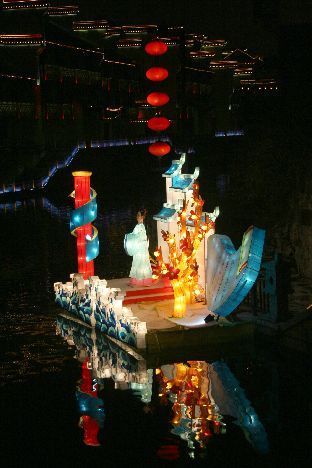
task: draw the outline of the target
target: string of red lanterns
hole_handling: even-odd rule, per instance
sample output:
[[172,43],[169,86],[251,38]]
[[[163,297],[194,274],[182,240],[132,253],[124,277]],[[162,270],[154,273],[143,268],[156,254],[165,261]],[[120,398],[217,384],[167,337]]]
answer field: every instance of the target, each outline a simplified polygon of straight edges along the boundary
[[[156,83],[161,82],[167,79],[170,74],[166,68],[159,66],[153,66],[148,69],[145,74],[147,79]],[[161,107],[166,105],[170,100],[169,95],[165,92],[153,91],[148,94],[146,99],[147,99],[148,104],[154,107]],[[145,51],[148,55],[155,56],[161,56],[167,52],[168,48],[167,44],[157,39],[146,44]],[[148,120],[147,125],[149,129],[159,133],[169,128],[170,122],[166,117],[158,116],[154,116]],[[150,154],[159,157],[165,156],[167,154],[171,151],[171,147],[167,142],[157,141],[149,146],[148,150]]]
[[152,155],[160,157],[167,155],[171,150],[171,146],[168,143],[159,141],[154,143],[149,146],[149,151]]
[[168,70],[162,67],[152,67],[146,71],[146,76],[150,81],[159,82],[164,81],[168,76],[169,75]]
[[151,92],[147,97],[147,101],[151,106],[160,107],[166,105],[170,100],[169,96],[165,93],[161,92]]
[[145,48],[145,52],[149,55],[156,56],[160,56],[166,53],[168,49],[168,46],[164,42],[156,40],[155,40],[146,44]]
[[153,117],[149,119],[147,123],[148,128],[157,132],[163,131],[169,128],[170,124],[171,124],[169,120],[165,117]]

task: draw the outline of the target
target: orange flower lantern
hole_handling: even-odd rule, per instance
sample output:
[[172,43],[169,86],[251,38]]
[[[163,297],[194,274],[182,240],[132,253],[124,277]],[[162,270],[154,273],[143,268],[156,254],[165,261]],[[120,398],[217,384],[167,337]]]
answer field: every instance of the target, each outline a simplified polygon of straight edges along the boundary
[[166,53],[168,49],[168,47],[165,43],[161,41],[155,40],[156,41],[152,41],[146,44],[145,48],[145,52],[150,55],[155,56],[160,56]]
[[152,106],[154,106],[158,107],[166,105],[169,101],[170,100],[169,96],[165,93],[161,92],[151,92],[147,97],[147,102]]
[[148,120],[147,125],[149,129],[157,132],[166,130],[170,125],[170,121],[165,117],[153,117]]
[[171,148],[169,144],[168,143],[159,141],[154,143],[149,146],[149,152],[153,155],[159,157],[160,157],[164,156],[170,152]]
[[167,69],[162,67],[150,67],[146,72],[146,76],[150,81],[159,82],[163,81],[167,78],[169,74]]

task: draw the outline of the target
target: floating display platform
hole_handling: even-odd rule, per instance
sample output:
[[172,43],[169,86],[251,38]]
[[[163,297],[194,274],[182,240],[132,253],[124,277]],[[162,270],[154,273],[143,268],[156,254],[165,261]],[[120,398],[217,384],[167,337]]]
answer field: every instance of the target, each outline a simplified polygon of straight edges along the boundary
[[216,320],[206,323],[205,319],[208,310],[206,304],[200,303],[189,304],[186,316],[182,319],[172,317],[173,307],[174,302],[172,288],[166,283],[160,281],[148,287],[133,287],[129,285],[129,278],[114,279],[106,281],[95,277],[85,280],[78,274],[71,274],[71,281],[64,284],[60,283],[55,283],[56,302],[63,307],[66,316],[81,323],[86,324],[107,335],[112,339],[143,356],[156,355],[174,353],[182,349],[187,351],[193,348],[204,348],[213,353],[217,350],[224,352],[238,347],[245,348],[253,343],[255,327],[253,322],[230,322],[225,319]]
[[146,234],[143,224],[145,212],[137,212],[137,225],[132,233],[126,235],[124,245],[126,252],[134,258],[129,278],[105,280],[94,275],[94,260],[99,254],[98,231],[92,224],[97,214],[96,192],[90,185],[91,171],[73,171],[75,189],[71,195],[75,202],[75,210],[71,212],[70,225],[71,233],[76,237],[77,247],[78,273],[70,274],[70,281],[64,283],[58,282],[54,284],[55,300],[65,311],[93,328],[145,355],[195,347],[217,346],[222,349],[230,345],[243,345],[253,337],[256,326],[250,321],[234,321],[226,318],[235,311],[245,298],[256,281],[260,268],[265,235],[265,231],[251,225],[244,234],[241,246],[236,250],[229,236],[215,234],[215,221],[219,214],[218,206],[211,214],[201,211],[204,203],[199,193],[199,186],[196,182],[199,174],[199,167],[191,174],[182,173],[186,155],[182,154],[179,160],[173,160],[171,166],[163,175],[166,181],[167,200],[158,214],[153,217],[157,224],[158,246],[154,254],[152,271]]

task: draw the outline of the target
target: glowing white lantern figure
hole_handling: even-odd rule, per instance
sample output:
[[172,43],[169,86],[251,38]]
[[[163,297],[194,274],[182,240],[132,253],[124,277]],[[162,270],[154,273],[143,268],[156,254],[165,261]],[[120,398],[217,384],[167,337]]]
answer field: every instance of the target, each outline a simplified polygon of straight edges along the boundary
[[137,212],[137,224],[132,233],[126,235],[124,241],[125,252],[133,258],[131,270],[129,275],[131,279],[130,283],[133,285],[147,285],[151,283],[152,279],[152,271],[149,258],[149,251],[148,249],[149,245],[144,224],[143,222],[146,215],[146,210],[142,210]]

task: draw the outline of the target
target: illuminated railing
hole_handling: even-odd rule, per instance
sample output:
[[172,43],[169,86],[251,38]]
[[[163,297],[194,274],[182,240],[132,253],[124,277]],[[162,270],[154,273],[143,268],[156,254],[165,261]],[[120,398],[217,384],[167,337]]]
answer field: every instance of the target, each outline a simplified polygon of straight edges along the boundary
[[248,67],[249,68],[236,68],[234,71],[234,76],[253,75],[253,69]]
[[237,88],[236,91],[277,91],[278,89],[277,83],[275,79],[265,79],[259,80],[249,79],[243,80],[243,78],[240,82],[241,87]]
[[214,61],[210,62],[210,67],[216,69],[223,69],[227,68],[232,69],[237,67],[238,63],[235,61],[229,61],[222,60],[218,61]]
[[96,21],[77,21],[73,22],[73,30],[76,31],[83,30],[90,30],[105,29],[109,28],[109,24],[107,20],[98,20]]
[[18,75],[12,74],[0,73],[0,78],[14,79],[23,80],[23,79],[32,81],[36,81],[36,78],[32,77]]
[[192,52],[190,52],[190,57],[195,59],[208,58],[214,57],[216,54],[215,52],[201,51],[194,52],[196,51]]
[[[51,41],[46,41],[46,44],[58,47],[63,48],[74,50],[78,52],[87,53],[91,53],[99,55],[103,57],[103,52],[99,50],[82,48],[81,47],[73,46],[57,42]],[[109,63],[119,65],[125,65],[131,67],[136,67],[136,64],[129,63],[121,61],[105,59],[103,58],[100,60],[104,63]]]
[[218,40],[203,40],[203,44],[207,47],[224,47],[227,43],[227,41],[222,39]]
[[124,40],[119,40],[117,44],[117,48],[132,47],[141,47],[142,43],[142,40],[138,39],[122,39]]
[[74,6],[68,5],[70,6],[62,6],[56,7],[58,6],[52,7],[54,6],[48,7],[48,15],[50,16],[77,15],[79,12],[79,8],[78,6]]
[[185,70],[189,70],[191,71],[203,73],[210,74],[212,77],[213,73],[212,71],[207,69],[203,69],[192,67],[185,67]]
[[[86,150],[87,146],[86,142],[80,142],[73,149],[69,155],[64,160],[56,162],[55,164],[48,169],[48,173],[45,177],[19,183],[3,184],[0,188],[0,196],[2,195],[23,192],[27,192],[44,189],[51,179],[56,173],[59,170],[69,166],[82,148]],[[159,140],[170,142],[170,138],[165,136],[161,137],[146,137],[133,140],[125,138],[126,139],[106,140],[92,140],[89,147],[93,149],[100,148],[106,148],[128,146],[141,145],[153,143]]]
[[156,25],[151,25],[125,25],[121,26],[122,31],[126,33],[146,33],[150,31],[151,30],[157,30],[158,26]]
[[44,1],[36,0],[21,0],[23,1],[17,0],[4,0],[2,1],[3,5],[2,6],[3,10],[7,10],[26,9],[39,9],[46,8],[48,7],[48,3]]
[[15,46],[24,45],[39,45],[43,43],[43,38],[42,34],[0,34],[0,45],[11,45]]

